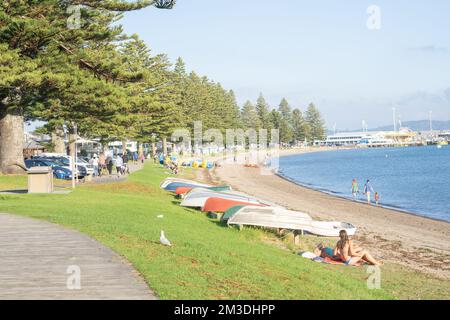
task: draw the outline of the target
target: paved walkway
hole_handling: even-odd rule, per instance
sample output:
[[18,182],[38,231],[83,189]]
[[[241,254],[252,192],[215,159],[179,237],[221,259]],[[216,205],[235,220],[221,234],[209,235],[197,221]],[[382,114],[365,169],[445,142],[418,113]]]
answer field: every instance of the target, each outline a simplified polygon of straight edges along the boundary
[[154,295],[143,280],[128,262],[111,250],[85,235],[51,223],[9,214],[0,214],[0,299],[156,299]]
[[[119,176],[114,170],[113,174],[109,175],[108,173],[104,174],[100,177],[94,177],[92,181],[87,183],[96,184],[114,183],[117,182],[124,181],[128,178],[128,174],[122,175]],[[132,173],[139,170],[143,168],[143,164],[140,163],[140,161],[137,165],[130,161],[128,165],[130,173]]]
[[[51,223],[24,217],[0,213],[0,299],[156,299],[154,293],[150,290],[145,282],[129,263],[113,251],[87,236],[78,232]],[[92,183],[111,183],[125,180],[127,176],[117,177],[117,176],[96,178]],[[140,169],[142,165],[130,165],[130,172]]]

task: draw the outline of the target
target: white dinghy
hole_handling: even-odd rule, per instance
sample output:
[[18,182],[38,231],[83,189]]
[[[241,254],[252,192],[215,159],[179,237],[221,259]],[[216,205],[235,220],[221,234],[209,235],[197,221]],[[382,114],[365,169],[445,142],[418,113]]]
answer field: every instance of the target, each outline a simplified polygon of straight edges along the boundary
[[306,232],[320,236],[331,237],[338,237],[341,230],[346,230],[349,236],[353,236],[356,231],[356,227],[349,223],[336,221],[315,221],[307,214],[302,212],[294,211],[278,207],[267,207],[245,206],[234,213],[231,217],[227,217],[229,225],[249,225],[270,228],[275,228],[306,231]]
[[332,221],[312,221],[310,230],[308,230],[310,233],[321,236],[330,237],[339,237],[339,232],[342,230],[346,230],[349,236],[353,236],[356,231],[356,227],[351,224],[346,222]]
[[242,208],[232,215],[228,220],[228,225],[249,225],[262,227],[298,230],[304,230],[309,231],[311,228],[312,219],[308,214],[277,207],[265,207],[247,206]]
[[197,181],[187,179],[172,177],[168,177],[160,184],[160,188],[164,189],[165,188],[170,184],[173,183],[181,183],[191,185],[195,185],[199,187],[211,187],[210,185],[197,182]]

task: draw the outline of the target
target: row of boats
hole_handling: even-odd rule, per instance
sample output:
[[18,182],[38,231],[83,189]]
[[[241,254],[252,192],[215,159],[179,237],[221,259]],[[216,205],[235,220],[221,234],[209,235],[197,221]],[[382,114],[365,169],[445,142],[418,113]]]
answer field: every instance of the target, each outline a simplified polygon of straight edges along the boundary
[[197,208],[204,212],[212,212],[221,214],[221,220],[230,225],[245,226],[243,225],[280,229],[285,229],[311,233],[320,236],[335,237],[339,236],[340,230],[346,230],[351,237],[356,231],[356,227],[349,223],[337,221],[320,221],[314,220],[306,213],[286,209],[274,203],[260,199],[238,191],[233,190],[230,186],[225,185],[221,186],[214,186],[182,178],[169,177],[164,180],[159,187],[173,193],[182,199],[180,205],[186,207]]

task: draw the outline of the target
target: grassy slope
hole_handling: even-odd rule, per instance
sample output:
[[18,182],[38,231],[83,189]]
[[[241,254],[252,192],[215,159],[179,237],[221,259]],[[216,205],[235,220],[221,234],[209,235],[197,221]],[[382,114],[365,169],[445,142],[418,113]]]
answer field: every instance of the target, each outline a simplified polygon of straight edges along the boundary
[[[240,232],[223,226],[196,211],[179,207],[171,195],[159,189],[159,182],[166,177],[161,169],[149,164],[145,169],[132,175],[127,182],[104,185],[80,187],[70,195],[0,195],[0,212],[16,213],[43,219],[79,230],[93,237],[127,258],[162,299],[220,299],[224,298],[239,299],[381,299],[404,298],[441,298],[450,296],[448,283],[444,283],[404,269],[397,266],[383,266],[382,290],[367,290],[366,282],[367,275],[364,268],[352,268],[319,264],[300,257],[289,251],[267,243],[267,239],[277,242],[270,233],[254,229],[246,229]],[[175,246],[166,248],[159,244],[159,230],[163,230]],[[8,177],[0,177],[0,187],[13,184]],[[165,218],[157,219],[162,214]]]

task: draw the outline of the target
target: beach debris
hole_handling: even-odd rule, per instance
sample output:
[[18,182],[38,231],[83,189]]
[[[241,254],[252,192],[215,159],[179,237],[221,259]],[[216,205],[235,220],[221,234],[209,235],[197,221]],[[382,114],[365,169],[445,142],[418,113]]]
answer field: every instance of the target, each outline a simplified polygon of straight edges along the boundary
[[161,244],[166,246],[170,246],[172,245],[170,241],[166,238],[163,230],[161,230],[160,241]]

